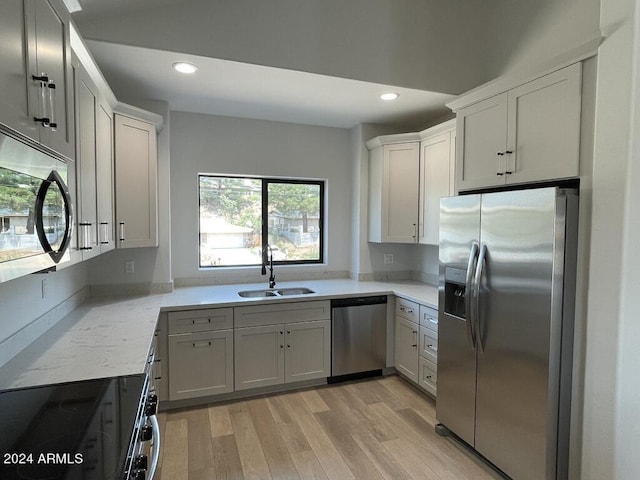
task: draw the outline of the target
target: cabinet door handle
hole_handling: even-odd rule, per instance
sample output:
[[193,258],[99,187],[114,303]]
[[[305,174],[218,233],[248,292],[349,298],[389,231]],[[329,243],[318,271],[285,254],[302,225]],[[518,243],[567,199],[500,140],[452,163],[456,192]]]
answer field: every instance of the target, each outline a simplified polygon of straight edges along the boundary
[[415,223],[411,224],[413,225],[413,233],[412,238],[414,238],[414,240],[417,236],[417,224]]
[[109,242],[108,225],[110,224],[107,222],[102,222],[100,223],[101,229],[101,237],[100,244],[108,244]]
[[34,121],[39,122],[44,128],[49,127],[50,123],[50,119],[46,112],[47,106],[45,91],[45,87],[48,85],[49,79],[47,73],[42,73],[40,76],[32,75],[32,80],[38,82],[39,82],[40,88],[39,110],[38,114],[43,114],[39,117],[34,115]]
[[91,229],[92,223],[86,222],[81,222],[77,225],[82,228],[79,229],[79,233],[81,237],[80,241],[80,245],[79,250],[92,250],[91,241]]
[[428,379],[431,379],[432,377],[432,375],[429,375],[424,378]]
[[[506,150],[505,153],[507,155],[511,156],[513,153],[514,152],[510,150]],[[504,162],[508,164],[504,166],[507,168],[509,168],[510,161],[511,157],[509,157],[509,159]],[[505,172],[503,172],[507,175],[510,175],[514,172],[511,170],[505,170]]]
[[125,240],[125,222],[119,222],[119,238],[120,242],[124,242]]
[[57,127],[55,116],[55,101],[56,89],[56,85],[51,78],[47,84],[48,90],[50,119],[49,126],[52,130],[52,131],[56,131]]

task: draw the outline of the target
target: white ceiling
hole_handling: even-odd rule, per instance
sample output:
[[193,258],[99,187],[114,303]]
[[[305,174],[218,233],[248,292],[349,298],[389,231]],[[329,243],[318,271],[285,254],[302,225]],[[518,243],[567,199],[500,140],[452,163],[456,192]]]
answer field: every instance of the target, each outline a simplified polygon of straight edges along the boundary
[[[168,102],[171,110],[346,128],[362,123],[390,124],[423,128],[451,112],[443,105],[454,97],[450,95],[264,66],[255,65],[193,55],[85,39],[90,50],[111,87],[119,100],[134,104],[139,100],[163,100]],[[175,4],[177,0],[78,0],[83,10],[71,15],[79,25],[85,18],[94,21],[104,16],[110,17]],[[170,66],[177,61],[188,61],[199,66],[198,72],[192,75],[177,74]],[[380,93],[394,91],[401,95],[395,102],[385,102],[379,99]],[[186,6],[190,0],[181,0]]]
[[[309,73],[163,51],[90,40],[86,42],[108,81],[119,99],[128,102],[138,99],[168,100],[171,110],[209,114],[348,128],[361,123],[412,125],[425,125],[431,119],[443,116],[450,111],[443,105],[454,96]],[[197,65],[200,69],[193,75],[179,74],[173,70],[172,63],[185,60]],[[395,91],[401,95],[393,102],[382,101],[378,96],[385,91]]]

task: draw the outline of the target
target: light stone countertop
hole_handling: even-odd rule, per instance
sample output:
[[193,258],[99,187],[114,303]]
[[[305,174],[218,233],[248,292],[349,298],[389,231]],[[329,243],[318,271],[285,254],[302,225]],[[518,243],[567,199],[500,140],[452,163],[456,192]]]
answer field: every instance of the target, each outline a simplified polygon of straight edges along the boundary
[[281,303],[380,294],[395,295],[433,307],[437,307],[437,288],[418,282],[361,282],[345,279],[289,282],[279,282],[276,288],[297,287],[303,286],[314,290],[314,294],[264,298],[241,298],[237,292],[241,290],[265,289],[266,283],[254,284],[218,285],[177,288],[173,293],[133,297],[100,297],[92,298],[69,314],[0,369],[0,390],[5,389],[143,373],[160,311],[167,311],[213,307],[249,305],[259,303]]

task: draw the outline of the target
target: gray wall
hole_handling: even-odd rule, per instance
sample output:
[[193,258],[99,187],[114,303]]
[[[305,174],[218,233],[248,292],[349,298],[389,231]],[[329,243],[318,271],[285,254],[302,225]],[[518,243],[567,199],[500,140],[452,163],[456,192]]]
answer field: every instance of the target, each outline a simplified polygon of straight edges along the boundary
[[247,280],[261,281],[258,267],[230,268],[198,271],[198,212],[197,173],[211,173],[281,177],[326,179],[327,227],[326,264],[314,266],[284,266],[277,268],[276,278],[346,276],[350,266],[351,218],[351,188],[353,181],[352,172],[349,166],[349,130],[343,129],[299,125],[276,122],[171,112],[171,208],[173,213],[171,221],[173,273],[177,284],[226,282]]

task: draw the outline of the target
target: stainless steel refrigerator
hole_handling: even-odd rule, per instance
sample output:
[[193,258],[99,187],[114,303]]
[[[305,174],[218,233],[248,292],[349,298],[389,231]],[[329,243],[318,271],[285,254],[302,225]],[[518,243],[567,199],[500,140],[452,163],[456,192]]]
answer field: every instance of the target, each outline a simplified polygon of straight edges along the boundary
[[578,198],[576,191],[553,187],[443,198],[440,209],[438,382],[437,413],[439,433],[452,432],[514,480],[567,479],[577,238]]

